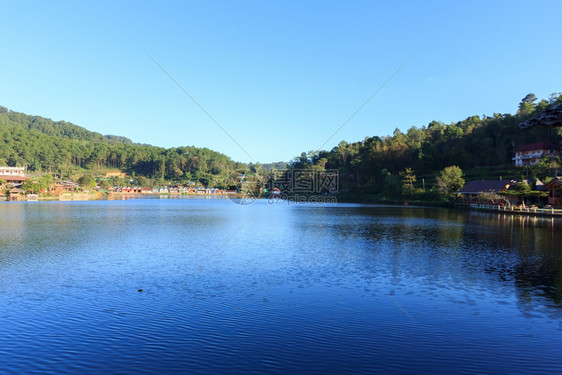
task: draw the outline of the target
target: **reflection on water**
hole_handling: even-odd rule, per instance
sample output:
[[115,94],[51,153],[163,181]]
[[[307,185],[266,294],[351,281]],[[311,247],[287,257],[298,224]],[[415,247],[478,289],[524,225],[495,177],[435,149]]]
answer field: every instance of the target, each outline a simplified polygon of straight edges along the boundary
[[477,224],[491,226],[496,222],[495,231],[480,234],[489,242],[499,243],[502,247],[517,253],[518,257],[515,264],[510,267],[503,264],[488,268],[487,271],[496,273],[503,280],[513,280],[515,284],[521,304],[525,310],[532,308],[536,301],[549,307],[560,308],[561,304],[562,278],[562,241],[561,221],[554,218],[496,214],[472,214],[477,217]]
[[335,238],[351,242],[349,246],[356,248],[359,241],[365,249],[360,260],[371,262],[377,273],[392,272],[393,276],[406,272],[411,277],[415,275],[428,279],[432,283],[443,277],[458,278],[459,274],[463,274],[464,279],[473,278],[478,274],[478,282],[483,282],[491,275],[494,281],[511,281],[515,287],[522,306],[526,309],[536,305],[559,309],[561,305],[560,294],[562,290],[562,257],[561,234],[562,222],[554,218],[543,218],[491,213],[455,211],[435,209],[372,206],[368,207],[340,207],[338,214],[346,219],[338,222],[331,221],[328,226],[317,219],[316,213],[308,209],[311,225],[330,231]]
[[12,203],[0,204],[0,354],[1,372],[26,372],[245,373],[470,373],[558,373],[562,340],[560,219],[412,207],[389,207],[358,205],[267,205],[264,201],[243,207],[224,200],[168,199],[144,199],[123,201]]

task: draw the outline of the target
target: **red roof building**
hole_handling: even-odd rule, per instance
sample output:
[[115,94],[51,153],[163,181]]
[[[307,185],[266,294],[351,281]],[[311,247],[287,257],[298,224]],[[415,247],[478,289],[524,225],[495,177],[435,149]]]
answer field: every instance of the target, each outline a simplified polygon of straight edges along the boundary
[[25,167],[14,167],[0,166],[0,179],[3,179],[7,181],[7,183],[21,183],[27,179],[25,176]]
[[558,150],[559,148],[548,142],[538,142],[530,144],[517,146],[515,149],[515,157],[511,159],[513,160],[516,166],[520,166],[531,165],[537,164],[543,156],[554,157],[558,156],[559,152]]

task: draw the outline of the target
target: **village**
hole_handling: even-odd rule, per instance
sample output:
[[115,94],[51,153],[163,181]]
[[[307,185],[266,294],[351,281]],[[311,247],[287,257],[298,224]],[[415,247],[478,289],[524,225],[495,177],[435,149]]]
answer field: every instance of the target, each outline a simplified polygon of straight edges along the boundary
[[[238,191],[199,186],[194,181],[184,185],[166,185],[158,187],[136,186],[125,172],[107,172],[104,177],[96,179],[90,176],[83,176],[77,181],[57,179],[48,174],[41,177],[28,177],[24,167],[16,167],[0,166],[0,196],[9,201],[66,200],[114,199],[148,195],[176,196],[183,195],[208,196],[219,196],[236,195]],[[506,211],[524,213],[562,214],[562,176],[555,176],[544,183],[539,179],[503,178],[496,180],[470,180],[456,192],[455,206],[479,209]],[[559,158],[559,147],[547,142],[537,142],[530,144],[516,146],[513,159],[515,167],[526,167],[536,165],[542,160]],[[129,186],[112,186],[109,182],[113,178],[131,182]]]
[[[544,184],[541,180],[519,179],[479,180],[468,181],[458,192],[459,196],[458,204],[469,205],[473,208],[480,208],[529,212],[535,212],[539,209],[550,210],[549,213],[555,213],[554,209],[562,208],[562,176],[555,176]],[[520,167],[537,165],[543,159],[557,158],[559,154],[559,147],[547,142],[539,142],[515,147],[515,155],[512,159],[515,166]]]
[[[186,195],[209,196],[225,196],[229,194],[236,194],[236,191],[198,186],[191,182],[188,186],[178,185],[163,186],[158,188],[135,186],[111,186],[106,181],[111,177],[128,177],[123,173],[107,173],[103,180],[105,184],[96,184],[86,188],[78,182],[70,180],[65,180],[52,178],[52,182],[45,185],[41,184],[41,179],[33,178],[26,176],[25,167],[14,167],[0,166],[0,192],[6,200],[13,201],[62,200],[82,200],[99,199],[105,197],[109,199],[142,195]],[[38,186],[31,191],[24,184],[28,181]]]

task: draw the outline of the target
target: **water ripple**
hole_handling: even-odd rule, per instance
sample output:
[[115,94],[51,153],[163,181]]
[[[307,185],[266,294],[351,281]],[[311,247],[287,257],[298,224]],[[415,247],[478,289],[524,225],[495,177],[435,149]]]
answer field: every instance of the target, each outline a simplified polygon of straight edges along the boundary
[[[236,373],[251,374],[274,373],[559,373],[562,338],[561,290],[558,282],[562,273],[560,221],[521,222],[506,217],[414,208],[351,205],[270,207],[261,203],[241,208],[226,201],[184,200],[143,200],[122,202],[83,202],[4,205],[0,228],[0,373]],[[204,268],[191,278],[200,265],[214,253],[251,214],[257,215]],[[397,307],[396,300],[413,320]]]

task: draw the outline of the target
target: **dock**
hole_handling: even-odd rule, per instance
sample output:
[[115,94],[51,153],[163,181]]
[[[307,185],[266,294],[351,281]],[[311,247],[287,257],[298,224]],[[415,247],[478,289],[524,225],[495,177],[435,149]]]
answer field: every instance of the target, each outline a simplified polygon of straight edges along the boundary
[[501,205],[479,204],[473,203],[469,206],[471,210],[494,211],[504,213],[521,214],[525,215],[544,216],[557,216],[562,217],[562,209],[546,208],[540,208],[532,206],[517,206],[513,205],[509,206]]

